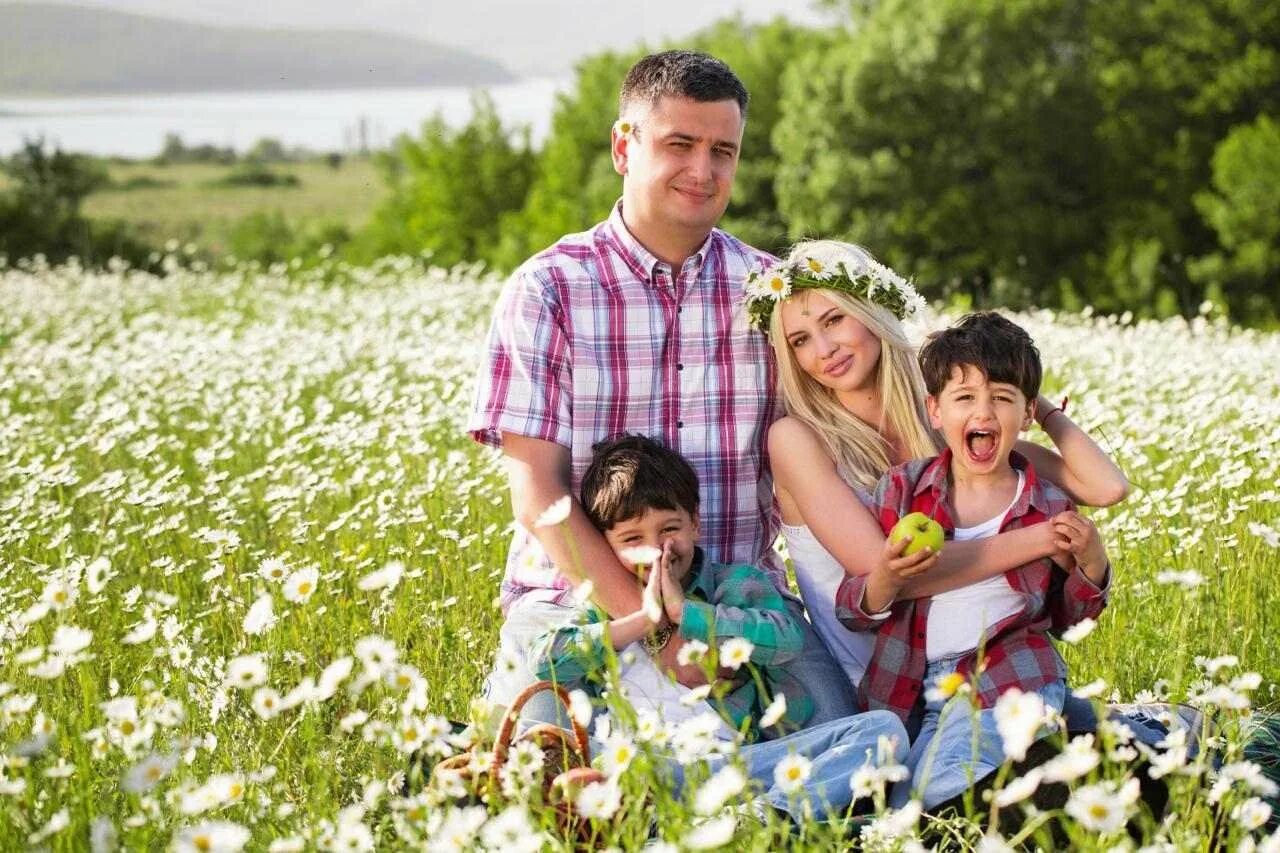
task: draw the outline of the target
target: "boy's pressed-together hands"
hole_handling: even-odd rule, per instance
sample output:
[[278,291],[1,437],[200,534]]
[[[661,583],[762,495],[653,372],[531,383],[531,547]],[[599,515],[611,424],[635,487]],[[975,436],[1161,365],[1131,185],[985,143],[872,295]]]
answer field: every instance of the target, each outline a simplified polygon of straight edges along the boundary
[[1065,511],[1054,516],[1049,522],[1055,536],[1054,545],[1059,551],[1068,555],[1094,585],[1100,586],[1105,582],[1108,560],[1097,525],[1076,511]]

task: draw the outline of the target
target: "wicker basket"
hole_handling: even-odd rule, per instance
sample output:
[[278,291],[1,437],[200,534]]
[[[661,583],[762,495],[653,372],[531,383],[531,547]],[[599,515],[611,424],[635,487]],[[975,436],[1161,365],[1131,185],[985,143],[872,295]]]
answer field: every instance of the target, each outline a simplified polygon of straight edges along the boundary
[[574,803],[574,793],[585,785],[605,780],[604,774],[591,768],[590,742],[586,729],[573,719],[571,731],[552,724],[536,724],[515,737],[520,711],[532,697],[545,690],[553,691],[568,712],[570,700],[565,688],[548,681],[540,681],[528,687],[518,695],[503,717],[494,747],[492,760],[487,767],[477,768],[470,751],[440,761],[432,771],[433,782],[438,781],[442,773],[456,774],[475,796],[492,803],[502,796],[501,772],[508,759],[513,743],[532,742],[542,750],[544,760],[540,784],[544,800],[554,808],[563,840],[585,844],[590,836],[590,823],[578,815]]

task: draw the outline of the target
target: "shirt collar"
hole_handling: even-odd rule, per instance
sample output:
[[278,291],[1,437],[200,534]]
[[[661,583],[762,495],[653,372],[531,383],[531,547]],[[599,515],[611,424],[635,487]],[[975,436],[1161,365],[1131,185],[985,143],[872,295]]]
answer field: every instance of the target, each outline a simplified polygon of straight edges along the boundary
[[[1029,460],[1016,450],[1010,452],[1010,465],[1016,470],[1023,472],[1023,488],[1007,514],[1007,518],[1016,518],[1026,514],[1032,507],[1047,515],[1051,514],[1048,497]],[[936,503],[949,506],[950,472],[953,453],[949,447],[944,449],[925,469],[916,482],[913,497],[932,491]]]
[[[607,221],[610,233],[614,240],[616,249],[639,279],[652,286],[656,286],[658,270],[667,271],[669,279],[680,276],[681,270],[671,270],[669,265],[659,259],[641,243],[628,229],[623,219],[622,212],[623,201],[619,199],[615,204]],[[711,254],[712,245],[717,233],[716,228],[712,230],[702,245],[685,263],[686,268],[691,265],[695,279]]]
[[682,583],[685,592],[700,591],[703,597],[709,599],[714,591],[705,587],[706,583],[710,581],[712,573],[703,571],[706,562],[704,551],[699,547],[695,547],[693,559],[689,571]]

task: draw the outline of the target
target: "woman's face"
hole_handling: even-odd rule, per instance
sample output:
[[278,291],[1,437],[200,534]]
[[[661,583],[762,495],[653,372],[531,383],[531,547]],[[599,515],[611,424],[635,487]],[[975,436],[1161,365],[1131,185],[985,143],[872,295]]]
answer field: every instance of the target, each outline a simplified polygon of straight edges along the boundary
[[875,385],[882,341],[863,324],[841,308],[819,291],[810,289],[784,301],[779,306],[784,336],[801,369],[822,385],[838,393],[866,390]]

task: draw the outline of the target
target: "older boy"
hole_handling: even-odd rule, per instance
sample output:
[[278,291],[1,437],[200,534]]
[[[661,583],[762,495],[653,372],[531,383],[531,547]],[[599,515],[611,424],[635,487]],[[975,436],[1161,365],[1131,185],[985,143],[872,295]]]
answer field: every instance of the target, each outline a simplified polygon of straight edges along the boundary
[[[1037,523],[1053,523],[1066,568],[1042,558],[1000,576],[930,598],[895,601],[904,580],[884,558],[868,576],[845,579],[836,595],[837,617],[851,630],[876,631],[876,647],[858,694],[867,707],[892,710],[910,727],[919,726],[907,763],[926,809],[946,801],[999,767],[1006,759],[992,709],[999,695],[1013,687],[1039,694],[1048,709],[1061,713],[1065,697],[1065,664],[1047,635],[1102,612],[1109,583],[1109,564],[1095,525],[1076,513],[1069,499],[1051,483],[1039,479],[1028,461],[1012,449],[1020,431],[1028,426],[1042,376],[1039,355],[1027,332],[1000,315],[988,312],[968,315],[954,327],[932,335],[920,353],[931,423],[945,439],[946,449],[937,457],[911,462],[888,471],[876,490],[873,506],[886,533],[907,513],[922,512],[938,521],[951,539],[973,539]],[[956,707],[942,716],[947,690],[924,691],[926,686],[975,678],[977,713]],[[890,802],[904,803],[911,790],[905,782],[895,788]]]
[[[612,661],[618,664],[619,686],[637,713],[673,730],[697,731],[709,741],[755,740],[761,733],[761,717],[775,700],[786,706],[776,723],[778,729],[794,729],[806,721],[813,707],[802,689],[779,667],[793,659],[803,644],[803,630],[768,577],[754,566],[717,563],[708,559],[697,544],[700,530],[698,478],[690,465],[678,454],[649,437],[627,435],[597,445],[594,457],[583,478],[581,504],[623,564],[636,566],[646,605],[614,619],[595,605],[583,602],[572,621],[546,633],[533,645],[531,664],[536,676],[600,694]],[[767,803],[788,812],[805,800],[819,818],[843,811],[852,800],[850,776],[876,754],[881,737],[894,738],[897,757],[905,752],[906,732],[895,716],[881,710],[834,721],[774,740],[749,743],[737,750],[751,776],[764,784]],[[739,638],[751,646],[743,661],[720,660],[724,687],[701,699],[661,670],[651,657],[673,631],[684,639],[716,646]],[[799,792],[777,782],[773,771],[790,754],[813,762]],[[714,750],[706,756],[714,765],[724,760]]]

